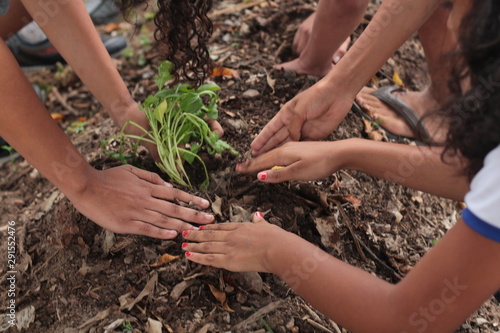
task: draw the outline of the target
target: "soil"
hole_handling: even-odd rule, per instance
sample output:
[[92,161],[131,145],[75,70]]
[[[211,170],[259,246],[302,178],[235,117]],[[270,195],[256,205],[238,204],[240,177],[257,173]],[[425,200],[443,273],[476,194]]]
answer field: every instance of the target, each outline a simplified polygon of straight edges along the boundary
[[[26,332],[149,332],[171,332],[349,332],[315,310],[278,278],[270,274],[245,273],[239,274],[189,263],[181,254],[181,238],[164,241],[146,237],[116,234],[104,230],[77,212],[63,194],[45,179],[22,157],[0,167],[0,227],[2,239],[7,239],[8,222],[15,223],[17,254],[16,304],[20,323]],[[211,176],[211,186],[208,191],[186,190],[211,199],[218,221],[247,221],[256,210],[264,212],[267,220],[301,236],[338,258],[391,282],[398,282],[457,220],[461,210],[460,204],[400,186],[353,171],[339,171],[327,178],[313,182],[287,182],[273,185],[256,182],[255,175],[242,176],[233,172],[237,158],[225,153],[220,156],[205,156]],[[315,83],[318,78],[273,70],[273,64],[291,59],[291,43],[299,23],[315,10],[316,2],[309,0],[283,0],[246,2],[227,0],[218,2],[212,17],[214,24],[211,52],[215,65],[230,69],[228,76],[211,78],[220,86],[220,121],[225,130],[224,139],[241,152],[247,151],[252,140],[285,102]],[[96,168],[107,168],[121,164],[102,152],[101,142],[119,132],[96,100],[75,76],[69,65],[55,69],[38,70],[27,74],[30,81],[49,89],[46,104],[51,113],[64,115],[60,124],[87,160]],[[147,19],[149,9],[138,8],[138,17],[143,28],[137,29],[125,22],[99,27],[101,33],[123,34],[130,42],[129,49],[115,58],[116,65],[137,100],[142,100],[156,88],[152,78],[160,59],[154,50],[152,21]],[[398,73],[408,89],[420,89],[426,85],[425,62],[418,39],[414,37],[403,45],[369,83],[375,86],[391,84],[394,72]],[[461,326],[458,332],[496,332],[500,321],[498,302],[492,299],[486,303]],[[328,140],[368,136],[362,119],[358,115],[350,113]],[[137,164],[161,174],[145,151],[140,149]],[[359,36],[379,5],[374,1],[353,37]],[[2,296],[9,289],[7,264],[2,264],[0,271]],[[164,254],[181,257],[165,264],[155,265]],[[2,241],[1,258],[7,258],[7,243]],[[7,313],[6,302],[1,302],[0,313]],[[196,165],[189,170],[196,175]],[[11,327],[7,332],[19,331]]]

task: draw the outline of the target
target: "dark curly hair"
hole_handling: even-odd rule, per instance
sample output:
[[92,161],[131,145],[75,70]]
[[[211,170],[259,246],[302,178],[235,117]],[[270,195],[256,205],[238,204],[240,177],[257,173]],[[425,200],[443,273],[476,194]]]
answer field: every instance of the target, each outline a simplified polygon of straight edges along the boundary
[[465,174],[471,178],[482,168],[486,155],[500,144],[500,0],[472,0],[472,9],[463,19],[460,26],[459,39],[460,50],[455,56],[455,67],[450,83],[450,89],[454,94],[453,101],[444,112],[444,118],[449,129],[446,140],[443,158],[449,153],[460,155],[466,159]]
[[[207,44],[213,32],[213,25],[207,14],[212,7],[212,0],[157,0],[158,11],[154,19],[156,27],[154,36],[160,47],[162,53],[162,57],[174,63],[176,70],[174,74],[176,83],[181,78],[186,80],[192,83],[196,86],[200,85],[210,74],[211,66]],[[123,13],[126,19],[135,6],[142,5],[148,6],[151,0],[121,0],[119,2]]]

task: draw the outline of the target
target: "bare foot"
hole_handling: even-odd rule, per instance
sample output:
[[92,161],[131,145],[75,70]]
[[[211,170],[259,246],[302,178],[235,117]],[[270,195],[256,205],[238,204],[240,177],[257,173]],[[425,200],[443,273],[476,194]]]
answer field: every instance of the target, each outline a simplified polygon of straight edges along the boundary
[[[374,120],[379,120],[382,127],[393,134],[411,138],[415,138],[416,134],[409,126],[407,122],[402,118],[388,105],[371,94],[376,90],[372,88],[365,87],[357,94],[356,101],[361,108]],[[438,109],[439,105],[430,92],[428,88],[420,92],[393,92],[394,96],[401,100],[414,110],[419,117],[423,117],[428,112],[432,112]],[[431,137],[435,140],[441,139],[444,131],[439,120],[434,117],[424,117],[423,124],[427,129]]]

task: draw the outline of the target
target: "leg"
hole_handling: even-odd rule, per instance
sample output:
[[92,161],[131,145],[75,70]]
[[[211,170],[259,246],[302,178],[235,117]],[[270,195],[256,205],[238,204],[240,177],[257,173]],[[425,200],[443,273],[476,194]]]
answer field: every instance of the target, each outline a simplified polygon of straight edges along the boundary
[[[394,96],[400,99],[413,109],[418,116],[423,116],[426,112],[434,110],[444,103],[449,96],[448,81],[450,77],[451,68],[446,56],[457,47],[456,43],[447,27],[447,22],[450,10],[445,8],[440,7],[436,11],[419,30],[419,36],[426,58],[430,80],[429,86],[421,92],[408,92],[394,93]],[[415,135],[410,127],[387,105],[371,95],[375,89],[367,88],[363,88],[356,99],[357,103],[373,118],[380,119],[384,128],[395,134],[410,137]],[[425,119],[424,124],[435,139],[438,135],[440,124],[433,124],[429,119]]]
[[[294,71],[300,74],[308,74],[320,76],[326,75],[332,68],[332,59],[340,47],[348,47],[343,45],[360,22],[366,10],[369,0],[321,0],[319,4],[318,8],[315,14],[307,19],[299,29],[294,41],[294,49],[300,56],[296,60],[275,66],[282,69]],[[312,27],[310,27],[313,20]]]

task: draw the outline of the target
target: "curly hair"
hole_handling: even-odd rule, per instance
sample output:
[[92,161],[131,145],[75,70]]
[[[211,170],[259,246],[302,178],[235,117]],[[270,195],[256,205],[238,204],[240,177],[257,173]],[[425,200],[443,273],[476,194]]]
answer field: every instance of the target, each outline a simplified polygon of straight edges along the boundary
[[[196,86],[200,85],[210,74],[211,64],[207,44],[213,32],[213,25],[207,14],[212,7],[212,0],[157,0],[158,11],[155,16],[154,21],[156,28],[154,35],[156,40],[160,46],[160,50],[164,58],[172,62],[175,66],[176,70],[174,74],[174,78],[176,82],[181,78],[186,80],[192,83]],[[150,0],[120,0],[122,12],[126,18],[134,7],[142,4],[146,6],[150,5]]]
[[447,153],[458,154],[466,159],[465,174],[471,179],[483,166],[486,155],[500,144],[500,4],[499,0],[472,0],[472,9],[463,19],[460,26],[459,39],[460,50],[455,56],[455,66],[450,83],[450,89],[454,95],[451,104],[443,113],[448,129],[443,159]]

